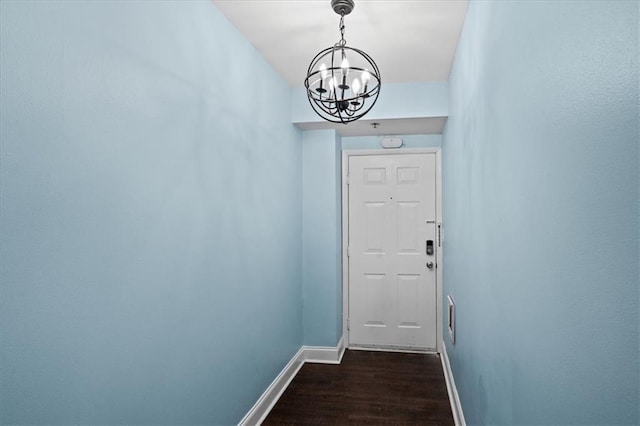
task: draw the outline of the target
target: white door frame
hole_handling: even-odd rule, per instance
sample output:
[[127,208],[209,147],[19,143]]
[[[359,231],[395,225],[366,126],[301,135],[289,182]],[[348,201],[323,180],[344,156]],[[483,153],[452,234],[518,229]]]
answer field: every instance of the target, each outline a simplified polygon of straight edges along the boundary
[[349,193],[348,176],[349,156],[417,154],[428,154],[435,153],[436,157],[436,221],[439,232],[436,254],[436,337],[437,352],[442,353],[443,332],[442,327],[442,269],[442,199],[441,148],[416,148],[414,149],[407,149],[389,150],[385,149],[365,150],[343,150],[342,155],[342,246],[343,280],[343,337],[346,347],[350,347],[350,342],[348,326],[349,310],[349,259],[348,255],[349,217]]

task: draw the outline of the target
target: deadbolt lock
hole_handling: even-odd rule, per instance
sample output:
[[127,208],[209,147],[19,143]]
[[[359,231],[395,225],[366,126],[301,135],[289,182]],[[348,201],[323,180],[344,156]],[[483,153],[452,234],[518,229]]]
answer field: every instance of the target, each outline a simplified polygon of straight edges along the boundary
[[434,255],[434,241],[432,240],[427,240],[426,243],[426,254],[431,256]]

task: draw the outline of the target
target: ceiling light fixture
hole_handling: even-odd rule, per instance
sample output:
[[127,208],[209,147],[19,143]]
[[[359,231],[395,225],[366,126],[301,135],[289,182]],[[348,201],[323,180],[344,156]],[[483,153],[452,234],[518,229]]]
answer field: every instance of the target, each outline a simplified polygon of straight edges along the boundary
[[371,109],[376,102],[380,91],[381,83],[380,72],[376,64],[368,54],[358,49],[347,46],[344,36],[345,29],[344,22],[344,17],[352,12],[355,5],[353,0],[332,0],[331,5],[334,11],[341,16],[339,27],[342,38],[333,46],[325,49],[318,53],[311,62],[304,82],[310,104],[316,113],[327,121],[346,124],[362,117]]

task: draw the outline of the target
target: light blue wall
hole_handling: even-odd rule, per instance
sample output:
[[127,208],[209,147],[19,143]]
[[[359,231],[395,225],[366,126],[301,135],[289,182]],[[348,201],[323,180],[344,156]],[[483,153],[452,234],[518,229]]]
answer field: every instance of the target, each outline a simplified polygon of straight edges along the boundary
[[96,2],[1,2],[1,10],[1,284],[0,423],[131,424],[236,424],[302,344],[301,241],[301,135],[290,123],[290,88],[209,2]]
[[303,133],[303,281],[304,313],[304,344],[316,346],[335,346],[342,336],[342,296],[341,175],[341,157],[340,138],[335,130],[316,130]]
[[[440,117],[446,117],[448,113],[448,83],[444,81],[435,81],[431,82],[395,83],[384,83],[375,106],[366,114],[365,119],[370,120]],[[306,95],[305,87],[293,89],[291,95],[291,115],[293,123],[313,123],[324,121],[312,110]]]
[[445,339],[467,424],[639,424],[639,218],[638,1],[561,1],[527,2],[471,2],[450,79],[451,109],[443,140],[444,224],[444,291],[453,295],[457,305],[457,342],[453,346]]
[[[403,139],[403,144],[402,148],[432,148],[441,147],[442,135],[401,135],[396,137]],[[342,149],[381,149],[381,140],[385,137],[381,136],[363,136],[359,137],[346,137],[342,138]]]

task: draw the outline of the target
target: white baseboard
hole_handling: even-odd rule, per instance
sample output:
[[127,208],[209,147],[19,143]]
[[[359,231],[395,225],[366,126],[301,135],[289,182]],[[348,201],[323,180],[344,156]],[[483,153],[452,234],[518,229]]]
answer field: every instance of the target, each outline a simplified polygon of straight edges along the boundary
[[304,352],[304,362],[311,363],[336,364],[340,364],[345,350],[343,338],[341,338],[336,347],[305,346],[301,347]]
[[254,405],[238,424],[241,426],[249,426],[258,425],[262,423],[268,414],[275,405],[282,394],[286,389],[304,363],[303,358],[303,347],[296,353],[274,380],[260,397]]
[[466,423],[463,412],[453,375],[450,364],[445,343],[443,340],[442,345],[441,360],[443,368],[447,389],[455,424],[457,426],[466,426]]
[[252,426],[261,424],[275,405],[281,396],[305,362],[306,363],[340,364],[345,350],[342,337],[336,347],[302,346],[269,386],[254,405],[239,423],[239,426]]

